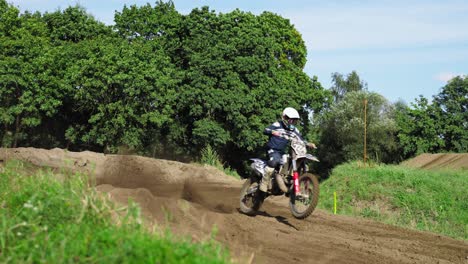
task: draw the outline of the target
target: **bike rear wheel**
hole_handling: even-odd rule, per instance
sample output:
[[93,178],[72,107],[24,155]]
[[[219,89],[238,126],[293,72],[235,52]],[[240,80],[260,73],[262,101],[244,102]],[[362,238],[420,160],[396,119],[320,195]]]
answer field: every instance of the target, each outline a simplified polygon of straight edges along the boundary
[[258,188],[259,183],[249,178],[244,183],[241,189],[240,198],[240,211],[245,214],[250,215],[254,215],[260,208],[263,203],[264,199],[265,198],[263,194]]
[[319,193],[319,185],[318,178],[314,175],[310,173],[305,173],[299,177],[299,184],[301,195],[297,195],[293,192],[290,198],[290,208],[291,212],[295,218],[302,219],[306,218],[313,212],[316,207],[318,203]]

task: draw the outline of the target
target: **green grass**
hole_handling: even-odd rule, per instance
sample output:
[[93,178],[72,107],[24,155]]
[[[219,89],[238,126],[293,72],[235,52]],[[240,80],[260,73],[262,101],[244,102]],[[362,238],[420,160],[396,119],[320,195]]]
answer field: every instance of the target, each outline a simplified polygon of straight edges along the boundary
[[234,170],[229,167],[225,168],[217,152],[210,145],[206,145],[206,147],[202,149],[201,154],[201,158],[200,163],[209,165],[214,167],[222,171],[227,175],[231,176],[235,178],[240,179],[240,177],[238,173]]
[[433,171],[408,168],[400,166],[382,165],[373,165],[365,168],[360,164],[355,162],[342,165],[335,168],[330,178],[321,184],[321,190],[319,208],[333,212],[334,203],[333,192],[337,192],[337,213],[368,218],[395,225],[443,234],[454,238],[468,240],[468,172],[464,170],[443,170]]
[[163,235],[150,232],[142,223],[139,207],[131,203],[125,207],[118,208],[88,185],[86,177],[82,175],[68,175],[60,181],[51,173],[44,170],[25,175],[23,171],[32,171],[23,162],[10,162],[0,169],[0,263],[227,263],[229,258],[227,251],[212,239],[198,244],[180,239],[174,239],[168,231]]

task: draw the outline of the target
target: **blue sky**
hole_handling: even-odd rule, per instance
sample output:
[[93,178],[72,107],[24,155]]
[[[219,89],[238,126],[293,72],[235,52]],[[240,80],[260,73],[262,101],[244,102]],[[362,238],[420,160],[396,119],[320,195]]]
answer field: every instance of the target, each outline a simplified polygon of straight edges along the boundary
[[[274,12],[289,20],[302,35],[308,50],[307,64],[304,70],[310,77],[316,75],[325,88],[331,87],[331,74],[336,71],[345,75],[355,70],[363,80],[367,82],[369,90],[384,95],[391,103],[401,99],[408,103],[414,102],[420,94],[429,99],[440,92],[441,87],[445,86],[450,78],[457,75],[468,75],[468,1],[452,0],[441,1],[403,0],[384,1],[356,0],[341,1],[335,0],[324,1],[308,0],[241,0],[233,1],[211,0],[174,0],[176,8],[181,14],[187,14],[194,8],[208,6],[217,12],[226,13],[238,8],[243,11],[259,14],[265,11]],[[119,0],[94,1],[90,0],[7,0],[23,12],[27,10],[31,11],[50,12],[78,4],[82,6],[98,20],[112,25],[115,10],[121,11],[124,5],[142,5],[149,3],[154,6],[155,1]]]

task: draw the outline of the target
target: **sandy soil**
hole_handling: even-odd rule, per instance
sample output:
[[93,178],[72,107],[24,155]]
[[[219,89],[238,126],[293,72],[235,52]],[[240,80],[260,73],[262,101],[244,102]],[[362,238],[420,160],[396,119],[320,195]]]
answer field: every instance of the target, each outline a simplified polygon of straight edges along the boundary
[[59,174],[68,170],[86,172],[93,176],[98,190],[109,194],[115,201],[125,203],[131,198],[140,204],[144,214],[151,223],[161,229],[170,228],[175,234],[197,241],[205,240],[215,233],[215,239],[230,249],[233,260],[240,263],[463,263],[468,264],[468,243],[432,233],[414,231],[387,225],[362,219],[334,215],[318,210],[305,220],[296,220],[289,211],[286,198],[278,197],[268,198],[260,213],[252,218],[238,212],[238,197],[242,181],[234,179],[211,167],[133,156],[106,155],[90,152],[69,152],[59,149],[48,150],[29,148],[17,148],[15,149],[0,149],[0,163],[10,159],[21,159],[39,166],[51,167]]
[[429,169],[439,169],[443,168],[456,169],[468,169],[468,153],[446,153],[444,154],[422,154],[415,157],[406,161],[402,162],[402,165],[410,167]]

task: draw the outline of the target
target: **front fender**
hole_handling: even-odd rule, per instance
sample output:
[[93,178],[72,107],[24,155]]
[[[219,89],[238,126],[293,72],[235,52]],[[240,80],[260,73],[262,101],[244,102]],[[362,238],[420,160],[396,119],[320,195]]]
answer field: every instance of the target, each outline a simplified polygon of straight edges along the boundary
[[307,154],[305,158],[312,161],[319,162],[320,162],[318,158],[315,156],[311,154]]
[[308,154],[304,155],[303,155],[296,157],[296,160],[299,162],[303,161],[305,159],[317,162],[319,162],[318,158],[311,154],[306,153]]
[[319,162],[318,158],[310,154],[305,154],[307,155],[301,156],[301,157],[297,159],[297,166],[299,171],[301,171],[301,167],[304,173],[305,172],[309,170],[309,166],[307,164],[308,160],[309,161]]

